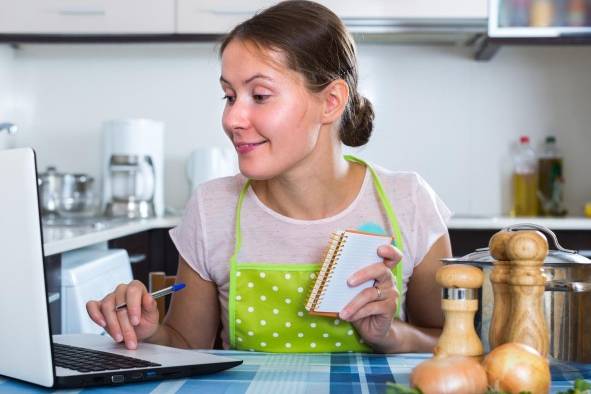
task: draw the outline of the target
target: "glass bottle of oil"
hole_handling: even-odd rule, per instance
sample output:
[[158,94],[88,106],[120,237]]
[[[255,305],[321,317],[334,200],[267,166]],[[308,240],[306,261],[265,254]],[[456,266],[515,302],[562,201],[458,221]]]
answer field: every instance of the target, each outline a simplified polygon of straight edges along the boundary
[[564,185],[563,170],[563,160],[556,143],[556,138],[553,136],[547,136],[541,154],[538,161],[538,185],[539,213],[544,216],[562,216],[566,215],[567,211],[564,205],[563,196]]
[[519,145],[516,153],[513,158],[513,199],[512,216],[538,216],[537,177],[537,165],[536,154],[530,145],[529,136],[521,136]]

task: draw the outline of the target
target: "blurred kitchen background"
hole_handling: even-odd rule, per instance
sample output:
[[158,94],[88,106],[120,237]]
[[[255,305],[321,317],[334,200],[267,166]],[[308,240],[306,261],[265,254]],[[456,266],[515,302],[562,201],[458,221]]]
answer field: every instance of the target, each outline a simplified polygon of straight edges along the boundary
[[[167,231],[177,225],[192,188],[201,181],[235,171],[235,154],[221,127],[222,99],[218,42],[225,31],[274,0],[22,0],[0,2],[0,149],[32,145],[37,153],[43,220],[44,250],[53,333],[97,332],[102,330],[88,319],[84,302],[102,297],[118,283],[138,279],[148,287],[154,274],[175,275],[179,257]],[[433,187],[456,214],[449,225],[454,255],[463,255],[487,244],[492,234],[504,227],[524,221],[545,225],[556,232],[564,245],[591,257],[591,218],[582,218],[585,204],[591,200],[591,11],[591,0],[392,0],[341,1],[322,0],[344,20],[357,39],[360,65],[360,91],[372,101],[376,115],[374,133],[368,145],[352,152],[388,169],[418,171]],[[548,136],[554,137],[562,156],[562,174],[553,172],[569,218],[511,218],[514,163],[519,142],[528,142],[538,155]]]
[[[377,40],[357,35],[360,67],[360,90],[373,102],[376,113],[375,132],[369,144],[356,153],[389,169],[418,171],[430,183],[457,215],[507,216],[511,207],[511,148],[522,135],[527,135],[536,149],[547,135],[554,135],[564,155],[565,203],[570,215],[583,215],[583,205],[591,199],[591,182],[587,173],[591,165],[591,47],[562,45],[505,45],[489,60],[474,60],[475,46],[446,40],[443,33],[437,44],[431,38],[408,40]],[[16,122],[20,130],[11,139],[0,133],[0,144],[7,146],[32,146],[37,149],[40,170],[52,165],[63,171],[86,173],[94,177],[99,188],[103,175],[103,121],[124,118],[148,118],[164,123],[164,200],[167,207],[182,208],[190,193],[185,166],[192,151],[198,148],[216,147],[231,148],[221,128],[222,94],[219,83],[220,66],[216,41],[189,43],[182,42],[103,43],[96,43],[20,43],[0,45],[0,121]]]

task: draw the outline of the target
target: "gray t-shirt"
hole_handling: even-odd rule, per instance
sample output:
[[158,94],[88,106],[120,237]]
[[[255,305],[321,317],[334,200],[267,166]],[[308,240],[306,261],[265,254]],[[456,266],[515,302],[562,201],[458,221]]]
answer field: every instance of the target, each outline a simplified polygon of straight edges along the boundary
[[[371,173],[367,170],[363,184],[357,197],[347,208],[334,216],[317,220],[298,220],[281,215],[264,205],[250,187],[245,197],[241,213],[242,237],[242,246],[238,256],[238,262],[293,264],[320,263],[331,232],[347,229],[358,229],[373,232],[391,233],[391,227],[373,184]],[[215,282],[218,290],[223,328],[222,337],[224,348],[228,348],[228,303],[230,258],[234,251],[235,237],[235,213],[238,197],[246,178],[239,174],[234,176],[216,179],[202,184],[195,190],[187,204],[181,223],[169,232],[182,258],[205,280]],[[448,232],[446,224],[452,213],[429,185],[418,174],[411,172],[393,172],[374,166],[395,213],[404,240],[403,261],[403,282],[402,295],[406,293],[407,285],[415,266],[420,263],[435,241]],[[404,318],[404,304],[400,317]]]

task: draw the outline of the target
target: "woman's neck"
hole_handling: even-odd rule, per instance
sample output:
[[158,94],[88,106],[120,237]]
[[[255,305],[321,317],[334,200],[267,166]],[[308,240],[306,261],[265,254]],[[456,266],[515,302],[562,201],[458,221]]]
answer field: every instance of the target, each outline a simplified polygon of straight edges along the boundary
[[269,180],[252,182],[253,189],[257,196],[266,206],[283,215],[291,218],[303,220],[316,220],[333,216],[347,208],[355,199],[360,191],[365,175],[365,166],[350,162],[343,158],[340,148],[339,149],[333,152],[325,152],[320,155],[314,153],[287,173]]

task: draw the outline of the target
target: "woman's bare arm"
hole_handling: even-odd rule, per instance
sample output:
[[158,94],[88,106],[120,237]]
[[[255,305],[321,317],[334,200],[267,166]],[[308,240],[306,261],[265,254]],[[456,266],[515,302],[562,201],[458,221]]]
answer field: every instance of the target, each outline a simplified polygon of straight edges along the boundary
[[441,309],[441,287],[436,283],[435,278],[437,270],[443,265],[441,261],[442,258],[451,257],[451,247],[449,235],[445,234],[436,241],[422,261],[414,270],[408,285],[406,306],[407,310],[408,320],[411,324],[421,327],[430,328],[440,328],[443,326],[444,316]]
[[436,271],[443,265],[440,259],[451,256],[451,248],[449,235],[445,234],[436,241],[421,262],[414,270],[409,282],[406,297],[406,308],[408,323],[397,319],[393,321],[388,335],[380,346],[374,346],[374,350],[385,353],[420,352],[431,352],[436,345],[442,329],[444,318],[441,308],[441,290],[435,280]]
[[186,288],[172,296],[170,306],[166,316],[156,333],[145,341],[180,348],[190,348],[209,349],[213,347],[219,327],[220,317],[220,307],[215,283],[203,279],[190,267],[183,258],[179,256],[179,265],[177,275],[177,282],[186,283]]

